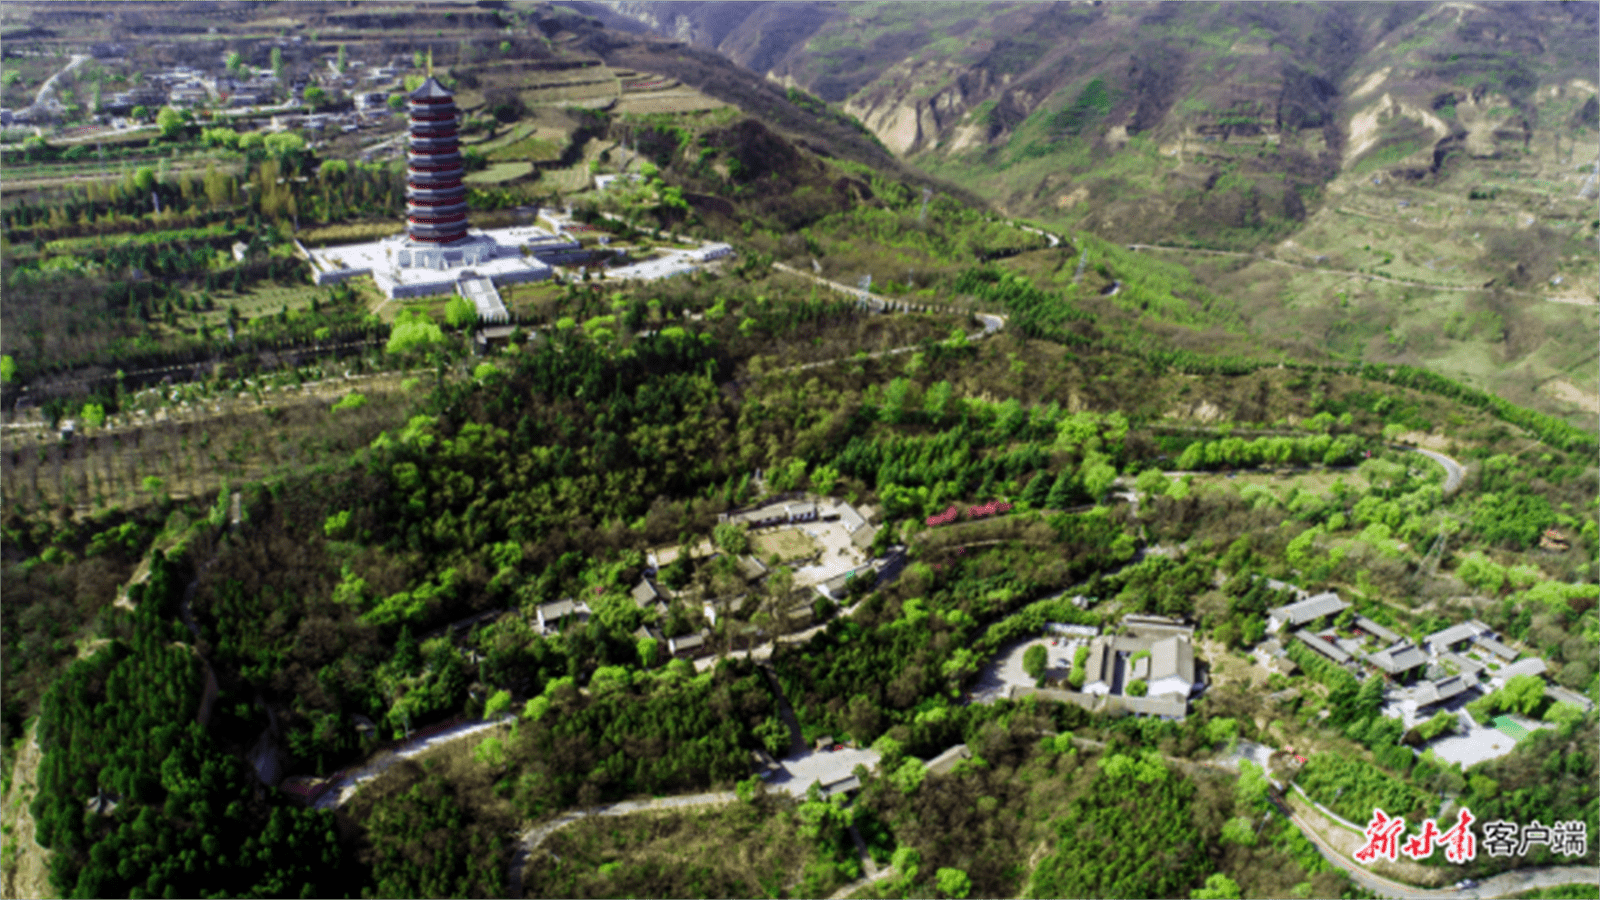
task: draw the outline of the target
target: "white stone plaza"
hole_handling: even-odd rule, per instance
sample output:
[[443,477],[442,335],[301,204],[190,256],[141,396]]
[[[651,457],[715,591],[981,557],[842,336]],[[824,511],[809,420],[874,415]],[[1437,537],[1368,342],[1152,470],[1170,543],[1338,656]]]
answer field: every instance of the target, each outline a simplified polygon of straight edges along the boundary
[[583,253],[576,239],[530,226],[486,230],[470,229],[467,236],[446,246],[417,248],[404,234],[378,241],[308,250],[316,284],[322,285],[370,275],[386,296],[394,300],[457,292],[458,282],[484,277],[499,285],[545,280],[552,275],[552,266],[540,257],[562,261],[570,254]]

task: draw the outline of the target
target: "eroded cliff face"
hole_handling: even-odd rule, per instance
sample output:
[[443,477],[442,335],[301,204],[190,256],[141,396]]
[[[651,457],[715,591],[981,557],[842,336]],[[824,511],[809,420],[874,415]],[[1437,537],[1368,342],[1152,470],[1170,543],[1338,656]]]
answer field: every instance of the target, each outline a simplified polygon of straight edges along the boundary
[[863,93],[846,101],[845,111],[861,120],[890,149],[904,156],[931,149],[941,141],[953,138],[957,149],[978,145],[992,139],[986,127],[966,121],[974,107],[994,95],[994,80],[988,70],[966,68],[941,61],[925,62],[907,60],[895,65],[880,79],[883,89]]

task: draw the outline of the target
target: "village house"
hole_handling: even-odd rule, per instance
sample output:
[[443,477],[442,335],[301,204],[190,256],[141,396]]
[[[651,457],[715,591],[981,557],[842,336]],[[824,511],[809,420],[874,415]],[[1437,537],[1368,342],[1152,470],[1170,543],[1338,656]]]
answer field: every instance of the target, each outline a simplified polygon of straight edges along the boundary
[[582,624],[588,621],[591,612],[584,602],[568,599],[539,605],[536,609],[536,617],[537,625],[541,632],[548,634],[572,624]]
[[1416,687],[1412,695],[1418,709],[1441,703],[1459,696],[1474,686],[1468,679],[1461,676],[1452,676],[1432,682],[1424,682]]
[[694,658],[705,655],[711,649],[705,633],[700,632],[683,636],[667,639],[669,653],[674,657],[683,658]]
[[1192,643],[1192,627],[1171,620],[1131,616],[1124,620],[1124,627],[1137,633],[1096,637],[1089,645],[1083,694],[1106,696],[1117,695],[1126,697],[1127,685],[1134,680],[1145,680],[1148,689],[1146,698],[1167,697],[1177,698],[1181,706],[1199,685],[1195,675],[1195,664]]
[[1350,606],[1333,592],[1325,592],[1294,603],[1269,610],[1268,633],[1275,633],[1286,627],[1297,628],[1313,626],[1321,620],[1339,613]]
[[1343,665],[1348,664],[1352,658],[1347,652],[1330,642],[1307,630],[1300,630],[1293,633],[1294,637],[1312,649],[1336,663]]
[[1390,679],[1402,679],[1409,673],[1426,665],[1427,657],[1421,649],[1403,640],[1382,650],[1367,654],[1365,659]]
[[1424,640],[1430,652],[1436,656],[1443,651],[1463,649],[1480,635],[1490,631],[1487,626],[1475,620],[1465,622],[1456,624],[1427,636]]
[[1383,644],[1390,645],[1397,643],[1403,640],[1401,636],[1378,623],[1364,616],[1357,616],[1353,621],[1354,626],[1358,628],[1363,632],[1374,637]]
[[1510,661],[1516,659],[1517,651],[1494,638],[1490,632],[1485,631],[1478,634],[1473,638],[1474,643],[1482,649],[1504,660]]
[[1543,677],[1549,669],[1541,657],[1529,657],[1502,667],[1491,675],[1491,683],[1498,687],[1503,687],[1511,678],[1521,675],[1533,675]]

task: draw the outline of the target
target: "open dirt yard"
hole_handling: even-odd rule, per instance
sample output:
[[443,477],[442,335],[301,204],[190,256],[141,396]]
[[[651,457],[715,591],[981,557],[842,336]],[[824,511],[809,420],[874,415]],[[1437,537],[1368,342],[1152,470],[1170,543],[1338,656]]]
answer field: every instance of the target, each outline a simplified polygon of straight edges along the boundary
[[817,543],[809,538],[798,528],[786,527],[751,535],[751,542],[754,554],[760,559],[764,560],[774,553],[783,561],[810,557],[819,549]]

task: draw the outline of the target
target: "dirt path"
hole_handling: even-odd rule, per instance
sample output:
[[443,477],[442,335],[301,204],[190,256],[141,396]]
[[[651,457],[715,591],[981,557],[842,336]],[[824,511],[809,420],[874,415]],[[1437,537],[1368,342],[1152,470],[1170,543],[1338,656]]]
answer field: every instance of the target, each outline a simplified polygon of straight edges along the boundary
[[48,100],[52,99],[56,89],[56,83],[62,76],[68,74],[80,66],[90,58],[86,55],[74,54],[67,65],[44,82],[39,89],[33,107],[43,106]]
[[36,741],[36,723],[30,729],[14,764],[11,787],[0,813],[0,822],[4,828],[7,864],[0,876],[0,898],[30,898],[55,896],[49,881],[50,851],[36,843],[35,825],[28,807],[37,792],[37,773],[43,754]]
[[845,900],[861,890],[872,884],[893,876],[896,871],[891,867],[885,867],[872,874],[852,882],[830,896],[830,900]]
[[550,821],[525,830],[518,838],[518,845],[512,856],[508,878],[507,896],[514,898],[523,896],[522,876],[532,852],[553,833],[567,826],[594,816],[619,816],[648,811],[661,811],[727,804],[739,800],[733,792],[711,792],[707,793],[653,799],[644,801],[627,801],[570,812]]

